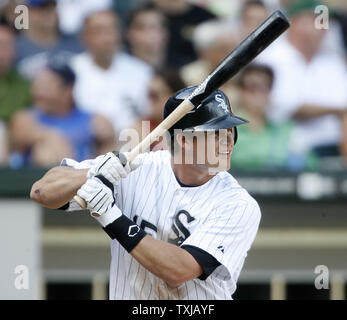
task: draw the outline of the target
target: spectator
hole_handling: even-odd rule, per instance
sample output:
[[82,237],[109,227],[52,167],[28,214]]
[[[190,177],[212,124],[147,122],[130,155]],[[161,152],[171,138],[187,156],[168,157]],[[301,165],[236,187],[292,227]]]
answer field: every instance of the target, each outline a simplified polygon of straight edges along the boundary
[[[135,127],[139,135],[140,139],[143,138],[150,132],[154,129],[162,122],[163,118],[163,109],[165,104],[170,97],[176,92],[180,90],[186,86],[181,77],[179,73],[176,69],[170,69],[166,68],[158,70],[157,69],[150,83],[149,87],[150,111],[149,116],[139,121]],[[156,150],[160,149],[163,145],[160,140],[151,144],[151,150]]]
[[334,12],[334,13],[329,15],[329,24],[328,28],[325,32],[325,35],[322,42],[321,50],[331,51],[331,53],[340,55],[344,58],[347,58],[346,53],[345,43],[344,45],[343,25],[344,21],[347,17],[339,14],[338,12]]
[[199,24],[208,20],[216,18],[216,16],[207,10],[190,3],[186,0],[152,0],[156,7],[164,13],[167,19],[170,39],[167,52],[167,61],[169,66],[176,67],[180,67],[197,59],[197,57],[192,44],[192,37],[194,29]]
[[0,120],[0,166],[4,166],[7,164],[8,152],[8,138],[6,126],[4,122]]
[[34,105],[30,110],[18,112],[12,119],[10,130],[15,153],[11,156],[11,165],[16,167],[22,165],[51,166],[60,162],[62,158],[71,156],[83,160],[105,152],[111,150],[114,142],[114,137],[111,124],[101,116],[95,116],[79,110],[74,104],[72,92],[75,76],[71,68],[60,61],[56,60],[49,63],[47,68],[39,72],[34,81],[32,90]]
[[22,78],[14,67],[15,51],[15,35],[14,30],[3,21],[0,24],[0,101],[0,119],[4,120],[8,122],[12,115],[17,111],[25,107],[31,103],[30,94],[30,84]]
[[339,155],[339,145],[342,138],[341,117],[346,113],[347,103],[347,71],[345,62],[340,56],[320,49],[324,35],[324,30],[315,29],[315,19],[314,8],[320,3],[313,0],[302,0],[291,5],[288,10],[291,20],[291,26],[286,37],[269,48],[259,57],[258,61],[268,64],[273,68],[275,75],[275,81],[271,99],[271,107],[268,111],[268,116],[271,121],[278,123],[282,123],[292,119],[296,120],[294,132],[293,144],[290,148],[298,155],[298,166],[300,166],[300,156],[313,149],[319,157]]
[[0,2],[0,18],[3,22],[4,23],[8,24],[9,26],[13,28],[14,32],[18,33],[20,31],[16,29],[15,28],[14,24],[16,16],[15,13],[15,9],[17,5],[23,4],[24,0],[11,0],[13,1],[7,0],[3,0],[1,1]]
[[287,169],[291,168],[291,157],[289,147],[290,140],[293,127],[291,122],[286,122],[279,125],[268,122],[265,115],[269,104],[270,96],[274,78],[273,72],[268,66],[254,64],[245,68],[239,79],[240,97],[238,112],[239,115],[249,120],[249,123],[238,128],[239,140],[235,147],[235,151],[231,158],[232,168],[237,169],[253,170],[276,169]]
[[342,129],[343,129],[341,142],[340,145],[341,154],[342,154],[345,165],[347,166],[347,112],[343,114],[342,121]]
[[[224,21],[216,20],[211,20],[197,26],[193,34],[193,40],[194,46],[198,55],[198,60],[195,61],[182,67],[180,72],[187,85],[196,85],[202,82],[208,75],[238,44],[238,35],[231,29],[230,24]],[[230,81],[221,88],[232,102],[235,100],[235,88],[232,81]]]
[[36,74],[46,65],[51,56],[61,52],[77,53],[81,51],[81,46],[73,39],[66,39],[61,37],[58,27],[58,18],[55,0],[28,0],[27,4],[29,8],[30,27],[28,29],[23,31],[17,40],[17,65],[21,74],[29,79],[33,79]]
[[71,36],[75,36],[81,31],[85,17],[94,12],[102,10],[106,10],[111,9],[113,5],[113,0],[60,0],[57,3],[57,7],[59,19],[59,26],[61,31],[64,35]]
[[129,46],[129,50],[131,54],[156,68],[162,67],[165,65],[167,40],[167,32],[165,18],[162,13],[150,4],[136,7],[130,12],[128,19],[127,39]]
[[242,39],[249,35],[253,31],[268,17],[269,13],[267,8],[263,1],[259,0],[249,0],[245,2],[242,8],[241,15],[241,39]]
[[77,76],[77,80],[74,92],[75,99],[78,105],[84,108],[85,111],[99,113],[104,115],[112,122],[117,136],[122,129],[134,126],[137,120],[148,113],[147,89],[152,75],[151,67],[140,60],[125,53],[119,52],[120,38],[117,15],[112,11],[102,11],[93,14],[88,17],[85,22],[83,38],[86,47],[88,51],[73,58],[72,65]]
[[233,49],[237,46],[237,37],[230,27],[230,25],[226,22],[218,20],[211,20],[197,26],[193,34],[193,43],[199,58],[195,61],[182,67],[181,72],[183,78],[187,85],[195,85],[201,82],[221,61]]

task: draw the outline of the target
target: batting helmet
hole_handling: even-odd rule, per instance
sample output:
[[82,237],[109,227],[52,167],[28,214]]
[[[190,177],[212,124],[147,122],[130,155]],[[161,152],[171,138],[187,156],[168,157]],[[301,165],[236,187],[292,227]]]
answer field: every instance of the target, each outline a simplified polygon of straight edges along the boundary
[[[199,106],[192,111],[187,113],[185,116],[169,129],[169,132],[172,137],[175,129],[180,129],[184,131],[190,131],[194,132],[205,131],[215,131],[221,129],[225,129],[234,128],[234,144],[237,140],[237,126],[248,122],[248,121],[234,115],[232,111],[228,97],[220,90],[216,90],[201,102]],[[195,90],[196,86],[192,86],[181,90],[177,92],[171,97],[168,100],[165,105],[163,117],[165,118],[185,99],[189,97],[191,93]]]

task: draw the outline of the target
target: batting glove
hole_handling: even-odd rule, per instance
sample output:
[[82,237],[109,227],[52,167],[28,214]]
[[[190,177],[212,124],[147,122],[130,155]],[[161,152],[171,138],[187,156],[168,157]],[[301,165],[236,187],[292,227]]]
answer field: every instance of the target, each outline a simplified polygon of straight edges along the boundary
[[[105,155],[89,170],[87,174],[87,178],[89,179],[95,176],[100,175],[104,176],[108,181],[114,184],[121,179],[126,177],[130,172],[135,170],[142,164],[144,156],[143,154],[138,155],[132,162],[128,162],[124,167],[120,160],[113,152],[110,152]],[[127,158],[128,153],[123,153]]]
[[117,207],[115,204],[114,190],[113,186],[104,176],[98,175],[87,180],[87,182],[78,190],[77,194],[84,199],[87,203],[87,208],[90,212],[92,216],[98,220],[104,227],[118,218],[122,215],[121,211]]

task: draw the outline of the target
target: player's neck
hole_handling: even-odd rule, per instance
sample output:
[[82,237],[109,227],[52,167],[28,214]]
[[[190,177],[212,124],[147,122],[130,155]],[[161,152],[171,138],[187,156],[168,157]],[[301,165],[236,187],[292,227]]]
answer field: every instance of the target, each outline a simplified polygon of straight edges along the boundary
[[172,168],[176,176],[180,182],[186,185],[199,186],[204,184],[214,177],[214,175],[209,174],[209,172],[207,168],[200,166],[189,164],[175,164],[173,160],[172,159],[171,164]]

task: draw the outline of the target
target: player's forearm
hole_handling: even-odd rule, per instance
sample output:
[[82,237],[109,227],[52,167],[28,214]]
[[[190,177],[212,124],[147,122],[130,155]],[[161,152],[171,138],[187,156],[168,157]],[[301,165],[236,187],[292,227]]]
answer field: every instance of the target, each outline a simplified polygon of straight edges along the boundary
[[54,209],[61,207],[70,201],[77,192],[77,191],[86,181],[86,174],[88,170],[78,170],[66,167],[55,167],[46,173],[43,178],[34,183],[32,187],[30,195],[31,199],[44,206]]
[[155,275],[163,280],[173,287],[177,287],[181,284],[189,280],[199,277],[203,272],[201,267],[189,252],[183,249],[174,245],[153,238],[149,236],[145,236],[131,252],[131,254],[138,262]]
[[322,107],[313,105],[303,105],[294,113],[293,118],[296,120],[306,120],[323,116],[330,115],[334,115],[340,117],[344,113],[343,109],[335,108]]
[[[93,215],[103,227],[104,231],[109,235],[112,240],[116,239],[125,250],[129,253],[144,267],[155,275],[163,280],[174,288],[187,281],[198,277],[203,274],[203,270],[200,265],[190,253],[183,249],[174,245],[155,239],[146,234],[143,230],[130,219],[124,215],[118,207],[114,205],[112,208],[97,216]],[[78,191],[83,194],[87,190],[93,189],[93,184],[89,181]],[[106,194],[101,197],[106,198]],[[87,189],[88,182],[90,185]],[[98,195],[103,192],[101,190]],[[100,212],[91,210],[93,212]]]

